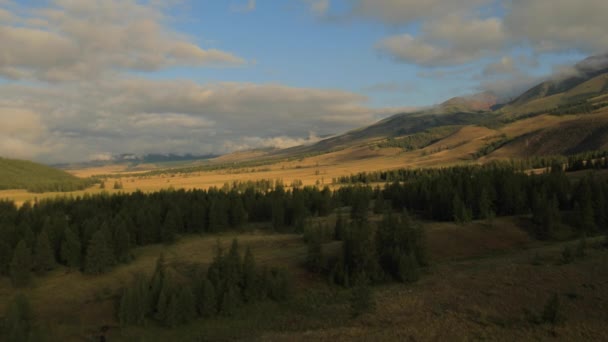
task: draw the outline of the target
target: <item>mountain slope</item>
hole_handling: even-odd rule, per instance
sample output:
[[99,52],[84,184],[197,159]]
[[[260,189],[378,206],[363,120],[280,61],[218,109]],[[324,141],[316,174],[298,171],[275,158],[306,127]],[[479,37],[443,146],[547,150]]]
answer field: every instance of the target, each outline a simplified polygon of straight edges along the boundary
[[0,190],[15,189],[26,189],[33,192],[56,191],[71,191],[85,188],[93,184],[93,180],[78,178],[64,171],[40,164],[28,161],[0,158]]

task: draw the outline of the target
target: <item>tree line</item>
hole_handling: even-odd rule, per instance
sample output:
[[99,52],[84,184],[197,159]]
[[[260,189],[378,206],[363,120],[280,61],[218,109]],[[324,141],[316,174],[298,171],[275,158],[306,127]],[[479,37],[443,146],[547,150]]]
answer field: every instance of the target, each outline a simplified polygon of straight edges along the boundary
[[307,217],[328,215],[333,209],[332,193],[328,188],[322,189],[311,187],[286,190],[280,186],[268,191],[261,191],[252,189],[223,191],[217,189],[166,191],[150,194],[139,193],[110,195],[106,194],[38,201],[34,204],[26,203],[17,209],[13,202],[0,201],[0,275],[10,276],[17,287],[29,285],[34,271],[42,274],[59,264],[91,274],[103,273],[111,269],[114,265],[131,261],[131,248],[156,243],[173,243],[179,234],[213,233],[237,229],[250,222],[271,222],[270,229],[281,232],[303,231]]
[[286,189],[280,185],[264,191],[255,188],[223,190],[171,190],[148,194],[140,192],[113,195],[103,194],[26,203],[18,208],[12,202],[0,201],[0,275],[10,276],[16,286],[25,286],[31,282],[33,272],[43,274],[59,264],[91,274],[105,273],[115,265],[131,261],[131,248],[156,243],[173,243],[180,234],[213,233],[237,229],[250,222],[264,222],[272,231],[303,233],[311,216],[326,216],[338,207],[350,207],[355,222],[366,220],[371,203],[375,213],[382,213],[387,206],[398,212],[405,210],[422,219],[463,223],[476,219],[489,219],[499,216],[532,215],[536,225],[535,234],[542,238],[550,238],[564,221],[575,227],[578,234],[593,234],[607,226],[608,199],[608,181],[591,175],[577,181],[565,175],[562,165],[556,165],[545,174],[527,174],[506,163],[498,163],[484,166],[466,166],[427,170],[400,170],[370,175],[396,180],[375,188],[365,185],[344,186],[333,191],[314,187]]

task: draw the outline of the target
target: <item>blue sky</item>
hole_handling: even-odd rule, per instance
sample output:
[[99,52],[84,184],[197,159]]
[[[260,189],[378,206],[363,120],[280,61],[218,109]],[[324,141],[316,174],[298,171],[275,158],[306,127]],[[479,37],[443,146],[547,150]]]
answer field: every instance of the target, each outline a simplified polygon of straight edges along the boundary
[[317,141],[320,137],[371,124],[377,119],[406,110],[437,104],[452,97],[490,90],[505,100],[547,78],[570,72],[572,64],[590,55],[606,52],[608,44],[608,2],[601,0],[423,0],[228,0],[0,0],[0,41],[4,48],[0,63],[0,120],[7,123],[0,127],[0,155],[52,162],[107,158],[114,153],[225,153],[242,149],[262,147],[285,147]]

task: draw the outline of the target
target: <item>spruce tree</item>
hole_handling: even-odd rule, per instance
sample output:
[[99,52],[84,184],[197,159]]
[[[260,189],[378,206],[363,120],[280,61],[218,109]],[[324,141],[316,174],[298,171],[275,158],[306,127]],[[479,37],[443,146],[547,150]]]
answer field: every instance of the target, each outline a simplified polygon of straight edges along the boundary
[[24,287],[30,284],[32,276],[31,274],[32,266],[32,256],[31,251],[26,242],[22,239],[16,246],[10,266],[10,270],[12,282],[15,287]]
[[178,214],[175,209],[171,209],[167,214],[162,227],[161,236],[162,241],[166,244],[170,244],[174,243],[176,239],[176,235],[179,229],[178,226],[181,220],[178,218]]
[[362,274],[357,277],[354,286],[351,293],[350,304],[351,312],[354,317],[356,317],[360,315],[375,310],[375,303],[373,297],[373,291],[368,281],[368,277]]
[[104,230],[98,230],[92,237],[88,247],[85,263],[85,272],[91,274],[100,274],[106,272],[114,264],[113,251],[109,245]]
[[167,326],[172,328],[176,326],[181,323],[180,320],[180,316],[179,297],[177,293],[173,293],[169,298],[167,304],[163,322]]
[[229,252],[225,260],[224,280],[228,286],[240,286],[240,282],[242,278],[242,262],[241,257],[239,251],[238,243],[237,239],[233,239],[233,241]]
[[219,307],[219,311],[221,315],[228,316],[232,316],[237,309],[240,303],[239,292],[236,286],[231,284],[227,284],[221,296],[221,299]]
[[255,300],[258,296],[258,280],[256,266],[254,257],[250,248],[248,247],[246,251],[245,256],[243,262],[243,272],[242,287],[243,297],[246,302],[250,302]]
[[19,294],[11,301],[7,308],[4,321],[4,328],[6,340],[8,342],[19,342],[28,341],[32,332],[32,311],[29,302],[25,296],[21,294]]
[[38,235],[34,252],[34,264],[37,271],[43,273],[47,271],[52,270],[56,265],[55,256],[50,244],[47,232],[48,231],[44,230]]
[[197,315],[195,298],[190,287],[188,286],[182,286],[181,290],[177,298],[178,318],[178,322],[181,324],[189,323],[195,319]]
[[341,211],[338,211],[336,222],[334,230],[334,239],[338,241],[342,241],[344,238],[347,229],[346,222]]
[[306,266],[311,272],[318,273],[322,270],[323,266],[323,247],[319,231],[313,231],[312,235],[307,243],[307,249]]
[[61,244],[61,259],[68,267],[73,268],[81,268],[81,251],[82,249],[79,237],[73,230],[73,229],[69,227],[65,229],[64,238]]
[[199,297],[197,308],[199,315],[203,317],[210,317],[216,314],[218,310],[218,301],[215,289],[213,285],[209,279],[204,279]]
[[130,240],[130,236],[126,222],[123,220],[119,220],[114,228],[114,238],[113,236],[114,244],[114,254],[116,262],[127,262],[131,260],[130,251],[131,244]]
[[0,240],[0,276],[4,276],[9,275],[10,265],[13,254],[13,251],[12,251],[10,246],[4,241]]

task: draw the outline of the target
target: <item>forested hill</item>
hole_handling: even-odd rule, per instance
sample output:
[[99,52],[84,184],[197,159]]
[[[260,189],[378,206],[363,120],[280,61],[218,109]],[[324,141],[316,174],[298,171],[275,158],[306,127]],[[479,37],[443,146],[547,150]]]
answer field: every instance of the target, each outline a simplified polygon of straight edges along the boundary
[[95,183],[90,179],[82,179],[74,176],[64,171],[40,164],[28,161],[0,158],[0,190],[17,189],[25,189],[32,192],[61,191],[62,192],[83,189]]

